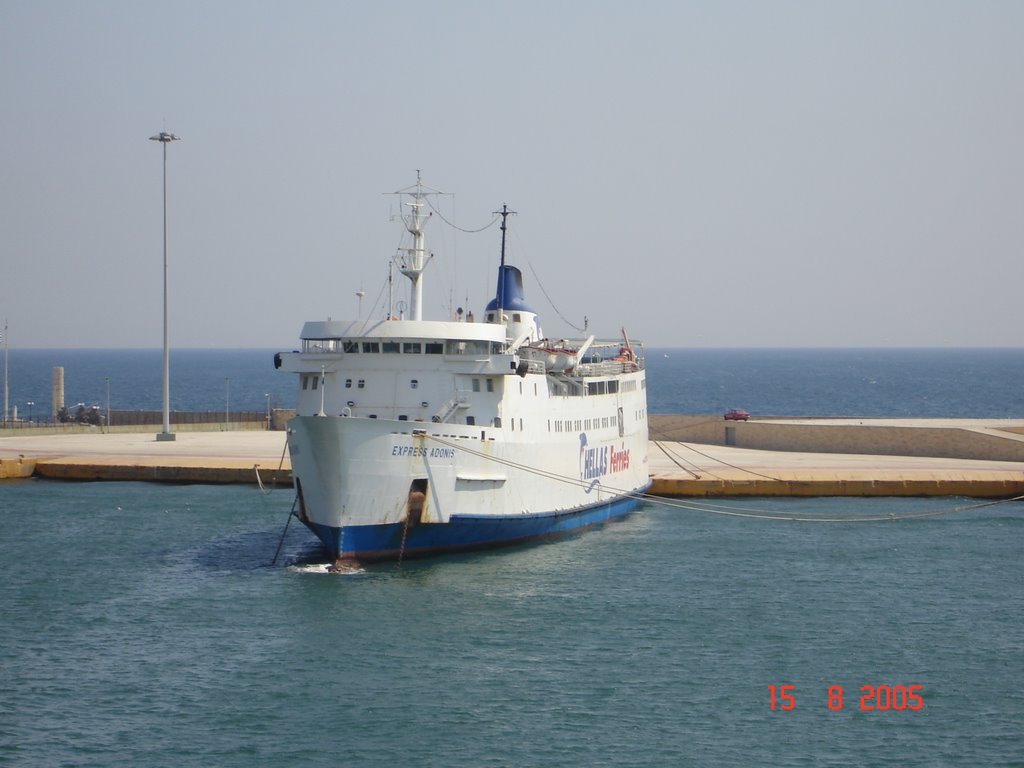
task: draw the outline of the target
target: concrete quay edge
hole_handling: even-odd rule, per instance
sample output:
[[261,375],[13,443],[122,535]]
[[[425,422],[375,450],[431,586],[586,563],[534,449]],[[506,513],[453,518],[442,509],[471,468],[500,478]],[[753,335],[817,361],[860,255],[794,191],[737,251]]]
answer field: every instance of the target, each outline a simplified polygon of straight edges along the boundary
[[282,469],[257,462],[242,462],[227,460],[178,460],[171,462],[125,462],[114,459],[101,461],[94,457],[63,457],[50,459],[36,459],[33,476],[45,479],[88,481],[142,481],[176,483],[241,484],[291,486],[290,466]]
[[[1024,495],[1024,461],[987,460],[935,457],[799,452],[651,440],[648,469],[652,479],[651,494],[665,496],[957,496],[1007,498]],[[58,480],[126,480],[181,483],[237,483],[280,487],[290,485],[290,464],[285,448],[285,432],[183,432],[170,442],[156,441],[153,434],[20,435],[0,438],[0,480],[35,477]]]
[[921,477],[900,479],[812,478],[785,480],[755,479],[744,480],[734,479],[652,478],[651,495],[666,497],[734,497],[749,496],[824,497],[960,496],[978,498],[1013,498],[1024,495],[1024,479],[992,478],[980,476],[948,476],[935,472]]
[[290,464],[285,450],[286,432],[250,431],[176,431],[174,441],[157,441],[154,429],[145,432],[100,432],[50,435],[31,434],[27,431],[13,437],[0,437],[0,480],[34,477],[64,480],[129,480],[186,483],[239,483],[271,485],[290,484]]

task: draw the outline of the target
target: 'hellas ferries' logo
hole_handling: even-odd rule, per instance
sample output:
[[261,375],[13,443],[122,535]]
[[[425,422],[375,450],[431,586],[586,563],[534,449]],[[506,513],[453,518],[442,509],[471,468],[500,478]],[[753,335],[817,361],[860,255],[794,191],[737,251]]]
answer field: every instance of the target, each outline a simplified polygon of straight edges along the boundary
[[613,446],[602,446],[588,447],[587,437],[585,433],[579,433],[580,447],[579,459],[581,480],[588,482],[585,493],[590,493],[605,475],[612,474],[629,468],[630,451],[623,446],[617,449]]

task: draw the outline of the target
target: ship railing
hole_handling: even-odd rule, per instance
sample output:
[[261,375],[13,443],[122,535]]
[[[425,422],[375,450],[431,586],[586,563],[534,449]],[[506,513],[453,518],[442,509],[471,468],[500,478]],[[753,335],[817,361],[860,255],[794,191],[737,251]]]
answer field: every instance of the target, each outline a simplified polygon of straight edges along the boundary
[[636,343],[627,348],[620,342],[605,342],[593,344],[578,363],[574,358],[575,352],[581,345],[563,340],[560,345],[549,348],[543,347],[524,347],[519,350],[520,360],[527,362],[529,373],[568,373],[577,377],[610,376],[638,371],[644,369],[643,347]]
[[624,360],[611,359],[588,363],[580,363],[575,367],[574,372],[577,376],[585,377],[604,376],[609,376],[642,370],[644,366],[644,361],[642,357]]

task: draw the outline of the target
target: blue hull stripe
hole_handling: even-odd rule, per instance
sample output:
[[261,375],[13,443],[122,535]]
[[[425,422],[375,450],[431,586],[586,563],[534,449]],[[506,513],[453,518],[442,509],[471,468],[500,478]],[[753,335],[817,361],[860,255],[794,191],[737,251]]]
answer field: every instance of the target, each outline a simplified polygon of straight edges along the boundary
[[328,551],[342,557],[364,561],[398,559],[401,550],[404,558],[419,557],[449,552],[504,546],[538,539],[551,538],[579,531],[629,513],[639,502],[636,498],[621,497],[571,511],[505,516],[453,516],[448,523],[423,523],[409,527],[403,552],[402,543],[404,523],[338,528],[310,522],[305,523],[320,539]]

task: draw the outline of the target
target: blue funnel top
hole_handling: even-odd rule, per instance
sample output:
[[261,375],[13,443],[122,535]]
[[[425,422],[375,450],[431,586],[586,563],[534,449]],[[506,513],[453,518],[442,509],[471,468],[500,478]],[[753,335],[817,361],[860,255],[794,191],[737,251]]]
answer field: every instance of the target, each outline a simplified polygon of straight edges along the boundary
[[524,296],[522,274],[518,268],[508,265],[499,266],[496,297],[489,302],[485,311],[497,310],[499,306],[504,310],[535,312],[525,301]]

